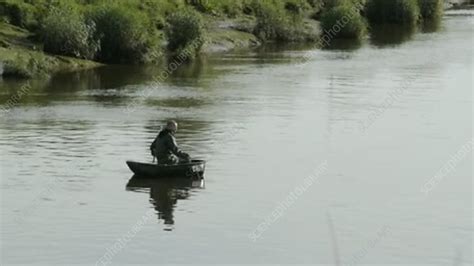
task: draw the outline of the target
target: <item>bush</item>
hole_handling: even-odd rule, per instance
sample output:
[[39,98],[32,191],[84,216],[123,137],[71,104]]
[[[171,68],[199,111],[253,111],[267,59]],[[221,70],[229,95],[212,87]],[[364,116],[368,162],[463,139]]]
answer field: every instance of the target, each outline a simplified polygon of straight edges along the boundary
[[315,14],[318,14],[323,10],[324,6],[324,0],[307,0],[307,2],[310,8],[311,14],[311,16]]
[[204,34],[204,29],[202,19],[198,13],[192,10],[186,10],[181,12],[170,15],[167,19],[167,24],[165,28],[165,34],[168,40],[168,50],[174,53],[179,53],[185,49],[192,53],[191,56],[194,56],[201,48],[203,44]]
[[253,11],[257,19],[256,25],[254,29],[254,34],[260,39],[265,41],[270,40],[275,40],[284,39],[286,35],[287,29],[287,25],[288,25],[286,16],[281,9],[276,8],[270,4],[262,1],[263,2],[256,2],[253,6]]
[[33,73],[27,66],[26,64],[21,64],[20,62],[9,60],[2,62],[3,66],[3,70],[0,74],[0,76],[7,77],[19,78],[23,78],[27,79],[28,78],[32,78],[34,74]]
[[368,18],[370,22],[377,23],[402,24],[415,24],[419,21],[420,11],[417,0],[368,0],[366,9]]
[[92,59],[94,58],[99,47],[98,42],[93,39],[93,35],[95,31],[95,26],[93,23],[87,24],[84,21],[84,17],[72,8],[68,7],[63,7],[59,8],[53,8],[44,19],[38,33],[40,39],[44,45],[44,51],[55,54],[78,57],[79,58]]
[[350,38],[361,39],[366,32],[367,26],[364,18],[360,15],[359,10],[357,7],[351,4],[345,4],[332,8],[322,14],[321,21],[321,25],[323,32],[330,33],[332,38]]
[[243,9],[244,5],[243,0],[187,0],[188,5],[190,5],[194,7],[198,10],[205,13],[214,14],[226,14],[233,17],[241,13]]
[[234,1],[231,0],[227,1],[221,1],[220,8],[221,12],[229,16],[230,17],[235,17],[243,13],[244,6],[244,2],[240,1]]
[[291,14],[296,15],[302,15],[308,11],[309,11],[311,7],[309,3],[305,0],[286,0],[284,4],[284,6],[285,10]]
[[6,0],[8,1],[0,1],[0,7],[1,15],[7,17],[8,21],[13,25],[25,28],[33,28],[36,24],[35,15],[36,13],[35,7],[29,4],[18,1]]
[[95,38],[100,41],[100,51],[97,57],[100,61],[112,63],[137,63],[154,61],[157,47],[157,37],[156,30],[147,16],[144,16],[139,12],[130,8],[118,6],[102,6],[96,7],[89,12],[87,16],[89,21],[93,22],[96,26]]
[[157,29],[163,29],[165,25],[165,17],[175,12],[180,8],[184,7],[179,1],[159,0],[127,0],[126,2],[132,9],[137,8],[142,12],[146,13],[146,14]]
[[418,0],[419,10],[420,8],[421,17],[426,20],[428,20],[439,19],[442,15],[444,8],[443,6],[444,4],[442,0]]
[[319,13],[321,11],[324,6],[324,0],[307,0],[307,2],[312,10],[313,13]]
[[303,18],[301,14],[291,11],[290,15],[288,10],[289,6],[282,5],[285,3],[277,1],[266,0],[258,1],[254,1],[252,9],[257,21],[253,31],[256,36],[263,41],[276,41],[278,42],[299,41],[311,39],[311,37],[304,29]]

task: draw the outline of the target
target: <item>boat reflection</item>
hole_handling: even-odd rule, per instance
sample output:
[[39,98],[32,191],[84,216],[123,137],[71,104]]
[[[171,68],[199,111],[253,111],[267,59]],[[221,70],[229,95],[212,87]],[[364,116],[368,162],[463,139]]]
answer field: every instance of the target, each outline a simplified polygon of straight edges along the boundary
[[162,219],[165,225],[169,225],[163,230],[171,231],[175,222],[173,212],[177,204],[178,200],[183,200],[187,199],[191,196],[193,191],[205,188],[204,179],[174,178],[146,178],[133,176],[126,185],[126,190],[135,192],[148,193],[150,194],[150,200],[158,214],[158,219]]

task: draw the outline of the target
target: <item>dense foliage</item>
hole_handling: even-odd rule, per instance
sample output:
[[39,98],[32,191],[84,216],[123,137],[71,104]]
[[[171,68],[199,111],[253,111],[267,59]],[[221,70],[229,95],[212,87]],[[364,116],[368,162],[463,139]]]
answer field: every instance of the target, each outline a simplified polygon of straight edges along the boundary
[[366,10],[368,18],[371,23],[380,23],[403,24],[409,24],[414,25],[419,21],[420,9],[417,0],[368,0]]
[[[364,16],[373,24],[407,24],[414,25],[420,21],[436,19],[441,16],[443,8],[443,0],[126,0],[0,0],[0,20],[27,29],[35,34],[36,39],[41,41],[46,52],[115,63],[130,63],[149,62],[155,60],[166,42],[168,50],[174,53],[190,48],[190,44],[196,44],[195,40],[204,40],[207,26],[211,22],[223,17],[243,19],[249,22],[239,29],[252,33],[262,41],[290,42],[315,40],[316,28],[308,18],[320,19],[322,30],[329,31],[343,26],[332,38],[362,38],[367,28]],[[202,46],[202,42],[190,49],[196,54]],[[340,21],[349,19],[345,24]]]
[[351,3],[345,3],[338,6],[336,6],[323,13],[321,20],[321,26],[325,34],[331,34],[331,38],[350,38],[359,39],[363,37],[366,31],[367,27],[365,20],[361,15],[359,8]]
[[190,5],[194,7],[199,11],[210,14],[226,14],[233,17],[241,13],[246,5],[248,5],[248,1],[223,0],[187,0],[186,2]]
[[70,56],[88,59],[94,59],[99,47],[98,41],[93,39],[93,37],[95,30],[95,23],[86,23],[82,14],[67,6],[62,6],[51,9],[41,23],[41,27],[38,31],[40,40],[44,43],[44,51],[55,54]]
[[138,12],[119,5],[113,6],[104,6],[95,7],[87,13],[87,20],[96,25],[96,30],[93,37],[98,40],[100,44],[100,52],[96,55],[100,61],[118,63],[127,62],[131,63],[138,62],[145,62],[153,60],[153,50],[156,45],[156,30],[147,16],[143,16]]
[[256,18],[256,25],[253,32],[257,37],[264,41],[290,42],[295,41],[302,41],[314,39],[314,36],[308,33],[304,30],[303,17],[304,12],[310,7],[306,2],[296,1],[290,1],[284,2],[278,1],[264,0],[260,1],[256,0],[252,3],[251,8],[252,12]]
[[13,25],[26,28],[30,28],[35,27],[37,23],[35,18],[37,15],[37,9],[32,5],[26,3],[22,1],[7,0],[3,1],[0,1],[0,15]]
[[204,29],[202,19],[196,11],[189,9],[183,12],[173,14],[168,17],[165,29],[165,33],[168,40],[168,44],[167,46],[170,51],[174,53],[179,53],[185,50],[193,57],[200,49],[204,40]]
[[[320,0],[324,2],[323,3],[326,10],[329,10],[330,8],[339,6],[344,5],[352,5],[360,9],[364,7],[367,1],[368,0]],[[390,1],[392,0],[387,0]]]
[[444,6],[443,0],[418,0],[418,2],[420,9],[421,15],[424,20],[428,20],[439,19],[441,16],[443,12],[443,4]]

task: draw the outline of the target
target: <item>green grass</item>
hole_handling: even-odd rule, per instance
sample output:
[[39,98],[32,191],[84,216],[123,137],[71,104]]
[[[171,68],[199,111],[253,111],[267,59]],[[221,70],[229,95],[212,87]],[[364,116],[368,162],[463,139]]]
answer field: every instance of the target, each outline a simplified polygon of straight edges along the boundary
[[8,24],[0,22],[0,57],[4,67],[4,71],[3,76],[7,77],[24,78],[46,77],[55,72],[62,71],[70,71],[96,67],[101,64],[91,61],[78,59],[70,57],[50,55],[41,51],[41,43],[36,43],[31,40],[31,33],[21,28]]
[[0,59],[1,57],[4,65],[4,71],[3,76],[7,77],[26,78],[48,77],[51,73],[65,71],[71,71],[96,67],[101,65],[95,62],[84,60],[69,57],[55,56],[48,55],[42,52],[19,48],[11,48],[7,49],[0,46]]

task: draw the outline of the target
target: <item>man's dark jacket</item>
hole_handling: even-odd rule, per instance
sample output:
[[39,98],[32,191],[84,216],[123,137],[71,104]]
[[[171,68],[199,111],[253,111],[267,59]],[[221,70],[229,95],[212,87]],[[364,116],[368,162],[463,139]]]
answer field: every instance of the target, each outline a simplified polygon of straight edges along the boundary
[[167,129],[163,129],[158,135],[153,142],[150,147],[153,156],[154,156],[158,159],[158,163],[163,164],[174,164],[179,162],[178,158],[187,159],[190,157],[187,153],[183,152],[178,148],[175,137],[171,131]]

